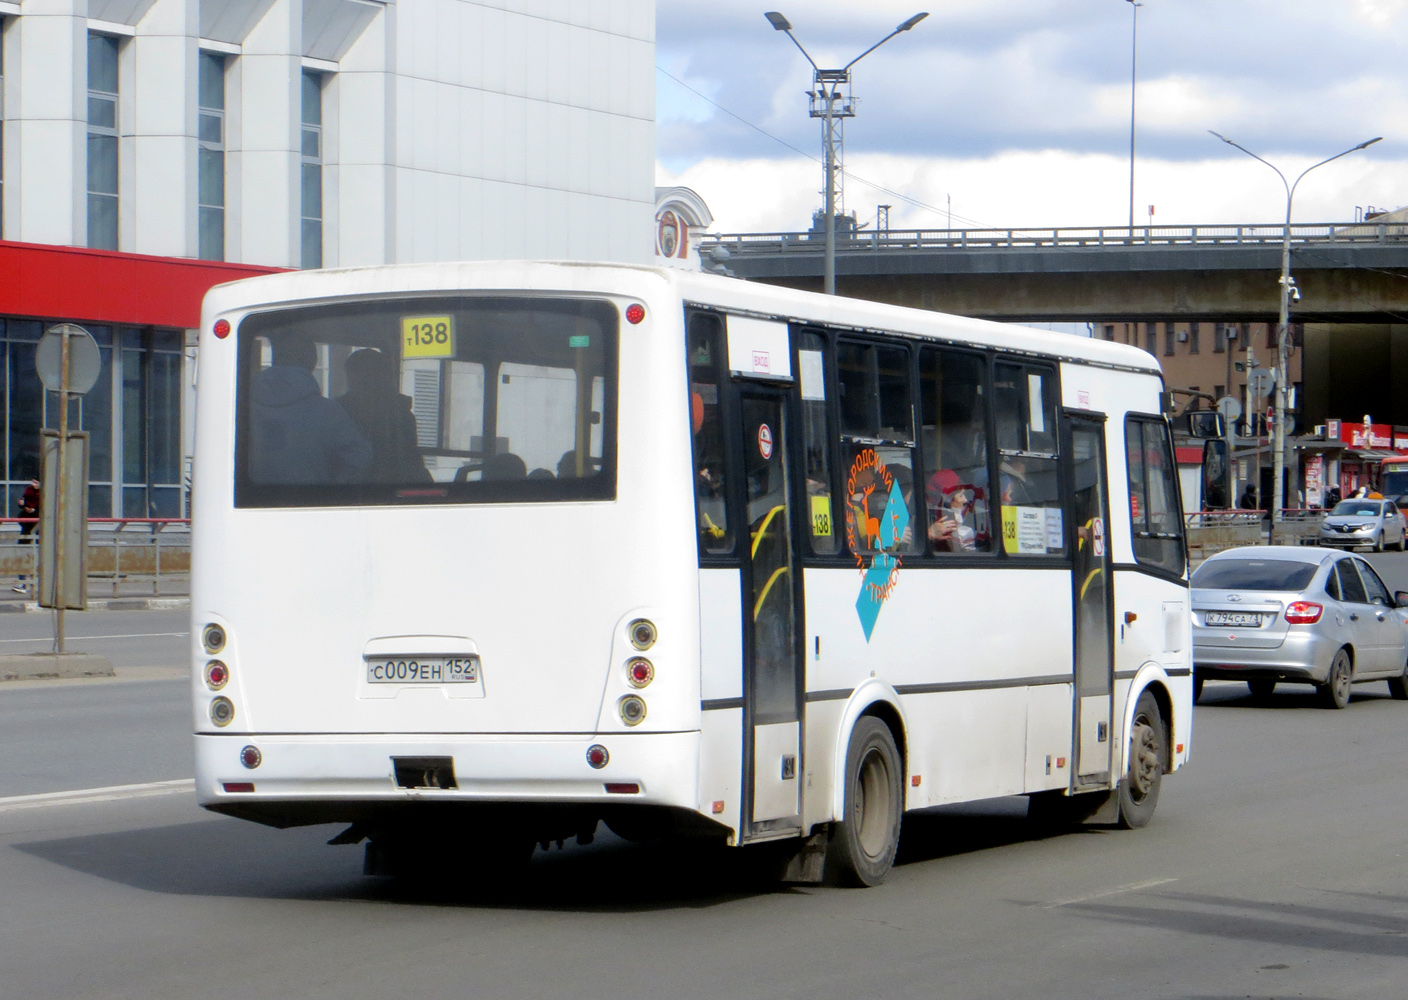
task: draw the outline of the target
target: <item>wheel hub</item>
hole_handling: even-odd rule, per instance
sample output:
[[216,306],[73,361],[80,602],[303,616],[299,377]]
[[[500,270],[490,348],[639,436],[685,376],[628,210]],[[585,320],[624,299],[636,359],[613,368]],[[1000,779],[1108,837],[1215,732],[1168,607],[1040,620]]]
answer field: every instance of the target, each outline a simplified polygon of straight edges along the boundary
[[1142,799],[1150,792],[1162,768],[1155,731],[1146,721],[1140,720],[1135,726],[1133,744],[1134,756],[1133,765],[1130,770],[1131,792],[1136,799]]

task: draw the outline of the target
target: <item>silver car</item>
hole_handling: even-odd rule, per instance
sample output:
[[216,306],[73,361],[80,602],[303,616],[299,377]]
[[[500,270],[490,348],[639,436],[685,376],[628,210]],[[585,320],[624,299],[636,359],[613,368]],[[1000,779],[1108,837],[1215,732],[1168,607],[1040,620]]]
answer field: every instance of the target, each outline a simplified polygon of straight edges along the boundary
[[1321,545],[1352,547],[1370,546],[1376,551],[1382,551],[1388,545],[1392,545],[1402,552],[1408,543],[1408,531],[1405,527],[1405,519],[1397,504],[1392,500],[1370,499],[1352,499],[1339,502],[1323,519],[1320,526],[1319,541]]
[[1256,699],[1267,699],[1279,681],[1315,684],[1326,707],[1343,708],[1349,703],[1351,684],[1385,678],[1393,699],[1408,701],[1408,593],[1391,594],[1372,567],[1360,556],[1309,547],[1249,546],[1222,551],[1205,561],[1191,577],[1192,598],[1195,701],[1206,679],[1245,681]]

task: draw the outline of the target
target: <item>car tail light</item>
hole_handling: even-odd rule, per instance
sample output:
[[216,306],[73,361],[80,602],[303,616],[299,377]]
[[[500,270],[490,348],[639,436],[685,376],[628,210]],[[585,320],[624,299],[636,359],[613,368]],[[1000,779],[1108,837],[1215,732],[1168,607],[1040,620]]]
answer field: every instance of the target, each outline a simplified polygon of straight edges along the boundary
[[1293,624],[1311,624],[1317,622],[1323,614],[1323,606],[1317,603],[1304,601],[1296,601],[1287,606],[1285,616],[1287,622]]

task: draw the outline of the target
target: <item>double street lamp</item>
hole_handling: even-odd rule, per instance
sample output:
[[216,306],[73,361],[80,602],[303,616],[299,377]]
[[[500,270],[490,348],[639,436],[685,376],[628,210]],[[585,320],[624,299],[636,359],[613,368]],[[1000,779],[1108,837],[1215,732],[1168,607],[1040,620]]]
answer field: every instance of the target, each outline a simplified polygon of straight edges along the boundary
[[1300,301],[1300,293],[1290,273],[1290,252],[1292,205],[1295,191],[1301,179],[1318,167],[1381,141],[1382,137],[1375,137],[1318,162],[1307,168],[1291,183],[1275,165],[1218,132],[1209,130],[1212,135],[1271,168],[1281,180],[1286,192],[1286,217],[1283,232],[1281,263],[1277,349],[1273,439],[1273,522],[1281,521],[1285,503],[1284,486],[1286,401],[1289,315],[1290,301]]
[[[921,12],[907,19],[889,34],[871,46],[840,69],[821,69],[792,33],[790,22],[778,11],[765,12],[765,17],[775,30],[785,32],[813,68],[814,90],[810,92],[810,117],[823,119],[824,166],[825,176],[824,208],[825,224],[824,292],[835,295],[835,228],[837,148],[840,144],[840,127],[845,118],[854,116],[854,105],[850,93],[850,70],[860,60],[900,33],[908,31],[927,16],[927,12]],[[844,96],[840,88],[844,85],[846,89]]]

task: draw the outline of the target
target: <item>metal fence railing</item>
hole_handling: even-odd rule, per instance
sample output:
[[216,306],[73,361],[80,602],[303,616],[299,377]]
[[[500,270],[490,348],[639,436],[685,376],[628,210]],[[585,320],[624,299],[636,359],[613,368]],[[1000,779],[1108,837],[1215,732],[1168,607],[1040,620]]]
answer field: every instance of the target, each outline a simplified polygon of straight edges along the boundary
[[[1076,248],[1125,248],[1133,246],[1184,246],[1197,247],[1281,245],[1285,234],[1283,224],[1226,225],[975,229],[934,229],[836,233],[836,246],[839,252],[932,249],[1029,249],[1063,247]],[[1408,245],[1408,223],[1325,223],[1291,225],[1292,245]],[[762,232],[758,233],[705,234],[701,241],[701,253],[720,246],[732,255],[750,255],[824,252],[824,235],[811,232]]]
[[[180,596],[189,595],[190,553],[190,519],[164,518],[91,518],[88,522],[88,587],[90,595],[98,596],[104,590],[112,596]],[[21,529],[33,519],[0,518],[0,579],[4,585],[3,595],[17,596],[12,589],[22,578],[32,596],[39,555],[37,530],[25,536]]]

